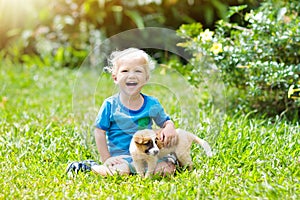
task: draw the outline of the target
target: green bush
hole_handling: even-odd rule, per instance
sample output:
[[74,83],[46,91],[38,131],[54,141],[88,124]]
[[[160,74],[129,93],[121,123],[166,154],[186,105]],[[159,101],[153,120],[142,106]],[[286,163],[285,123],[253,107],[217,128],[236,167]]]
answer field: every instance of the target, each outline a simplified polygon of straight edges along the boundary
[[182,70],[185,74],[190,76],[191,83],[194,85],[199,85],[198,77],[201,72],[203,66],[213,65],[217,67],[221,74],[223,81],[228,87],[237,88],[239,99],[238,106],[247,112],[251,109],[267,112],[272,115],[277,114],[281,114],[299,109],[299,102],[294,100],[288,99],[288,88],[292,85],[300,84],[299,80],[300,70],[300,4],[296,0],[292,1],[283,1],[275,3],[270,1],[261,4],[259,8],[244,14],[242,12],[247,6],[231,7],[229,12],[228,19],[234,15],[241,15],[243,20],[240,24],[230,23],[224,20],[218,21],[214,32],[207,29],[203,30],[202,26],[198,24],[182,25],[177,33],[186,41],[177,45],[184,47],[194,55],[188,68],[193,68],[186,74],[186,70]]

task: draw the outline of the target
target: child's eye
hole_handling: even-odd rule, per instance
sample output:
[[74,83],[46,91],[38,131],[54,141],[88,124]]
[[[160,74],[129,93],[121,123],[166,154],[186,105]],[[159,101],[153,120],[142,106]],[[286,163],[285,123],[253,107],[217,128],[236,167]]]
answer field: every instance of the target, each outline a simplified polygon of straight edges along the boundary
[[121,73],[125,73],[129,71],[127,70],[121,70]]
[[140,70],[136,70],[137,73],[142,73],[142,71]]

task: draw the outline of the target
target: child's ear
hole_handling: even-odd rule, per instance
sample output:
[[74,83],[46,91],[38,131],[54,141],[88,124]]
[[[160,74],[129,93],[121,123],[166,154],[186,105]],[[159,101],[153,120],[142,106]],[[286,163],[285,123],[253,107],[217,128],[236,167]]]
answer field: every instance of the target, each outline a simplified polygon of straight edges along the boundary
[[112,78],[114,81],[115,83],[117,80],[117,76],[114,74],[112,74]]

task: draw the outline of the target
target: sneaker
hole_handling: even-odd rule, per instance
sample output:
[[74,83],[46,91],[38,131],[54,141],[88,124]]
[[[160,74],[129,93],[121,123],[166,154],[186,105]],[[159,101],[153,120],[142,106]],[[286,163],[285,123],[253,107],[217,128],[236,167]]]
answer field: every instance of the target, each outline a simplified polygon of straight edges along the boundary
[[95,161],[91,160],[84,160],[86,161],[74,162],[70,163],[67,168],[66,172],[67,174],[71,173],[75,173],[78,174],[79,171],[83,172],[87,172],[91,171],[91,167],[95,165],[98,165]]

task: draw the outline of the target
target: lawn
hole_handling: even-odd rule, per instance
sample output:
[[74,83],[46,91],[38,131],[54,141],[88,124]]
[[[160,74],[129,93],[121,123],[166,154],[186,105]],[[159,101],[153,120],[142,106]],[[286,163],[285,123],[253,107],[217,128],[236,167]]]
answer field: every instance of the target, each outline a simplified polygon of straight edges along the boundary
[[[196,145],[193,146],[192,153],[195,169],[190,172],[182,170],[178,171],[174,177],[143,179],[137,176],[125,176],[101,177],[91,173],[81,173],[73,179],[64,175],[68,162],[89,159],[98,160],[99,156],[96,150],[93,134],[93,122],[103,99],[117,91],[109,77],[93,70],[84,69],[76,70],[17,66],[4,62],[0,66],[0,160],[1,164],[0,175],[0,199],[300,199],[300,145],[299,124],[291,123],[279,118],[272,119],[257,117],[254,113],[244,114],[234,114],[227,110],[222,116],[222,123],[214,123],[214,112],[210,113],[207,109],[198,116],[198,108],[188,114],[181,110],[187,105],[192,105],[196,108],[202,97],[200,93],[188,98],[178,98],[176,91],[184,90],[184,84],[178,84],[178,78],[168,75],[160,77],[173,86],[160,85],[158,80],[144,89],[147,94],[155,95],[162,103],[173,118],[177,126],[185,128],[208,140],[212,146],[214,153],[213,158],[207,158],[201,148]],[[166,95],[166,91],[171,91],[171,95]]]

